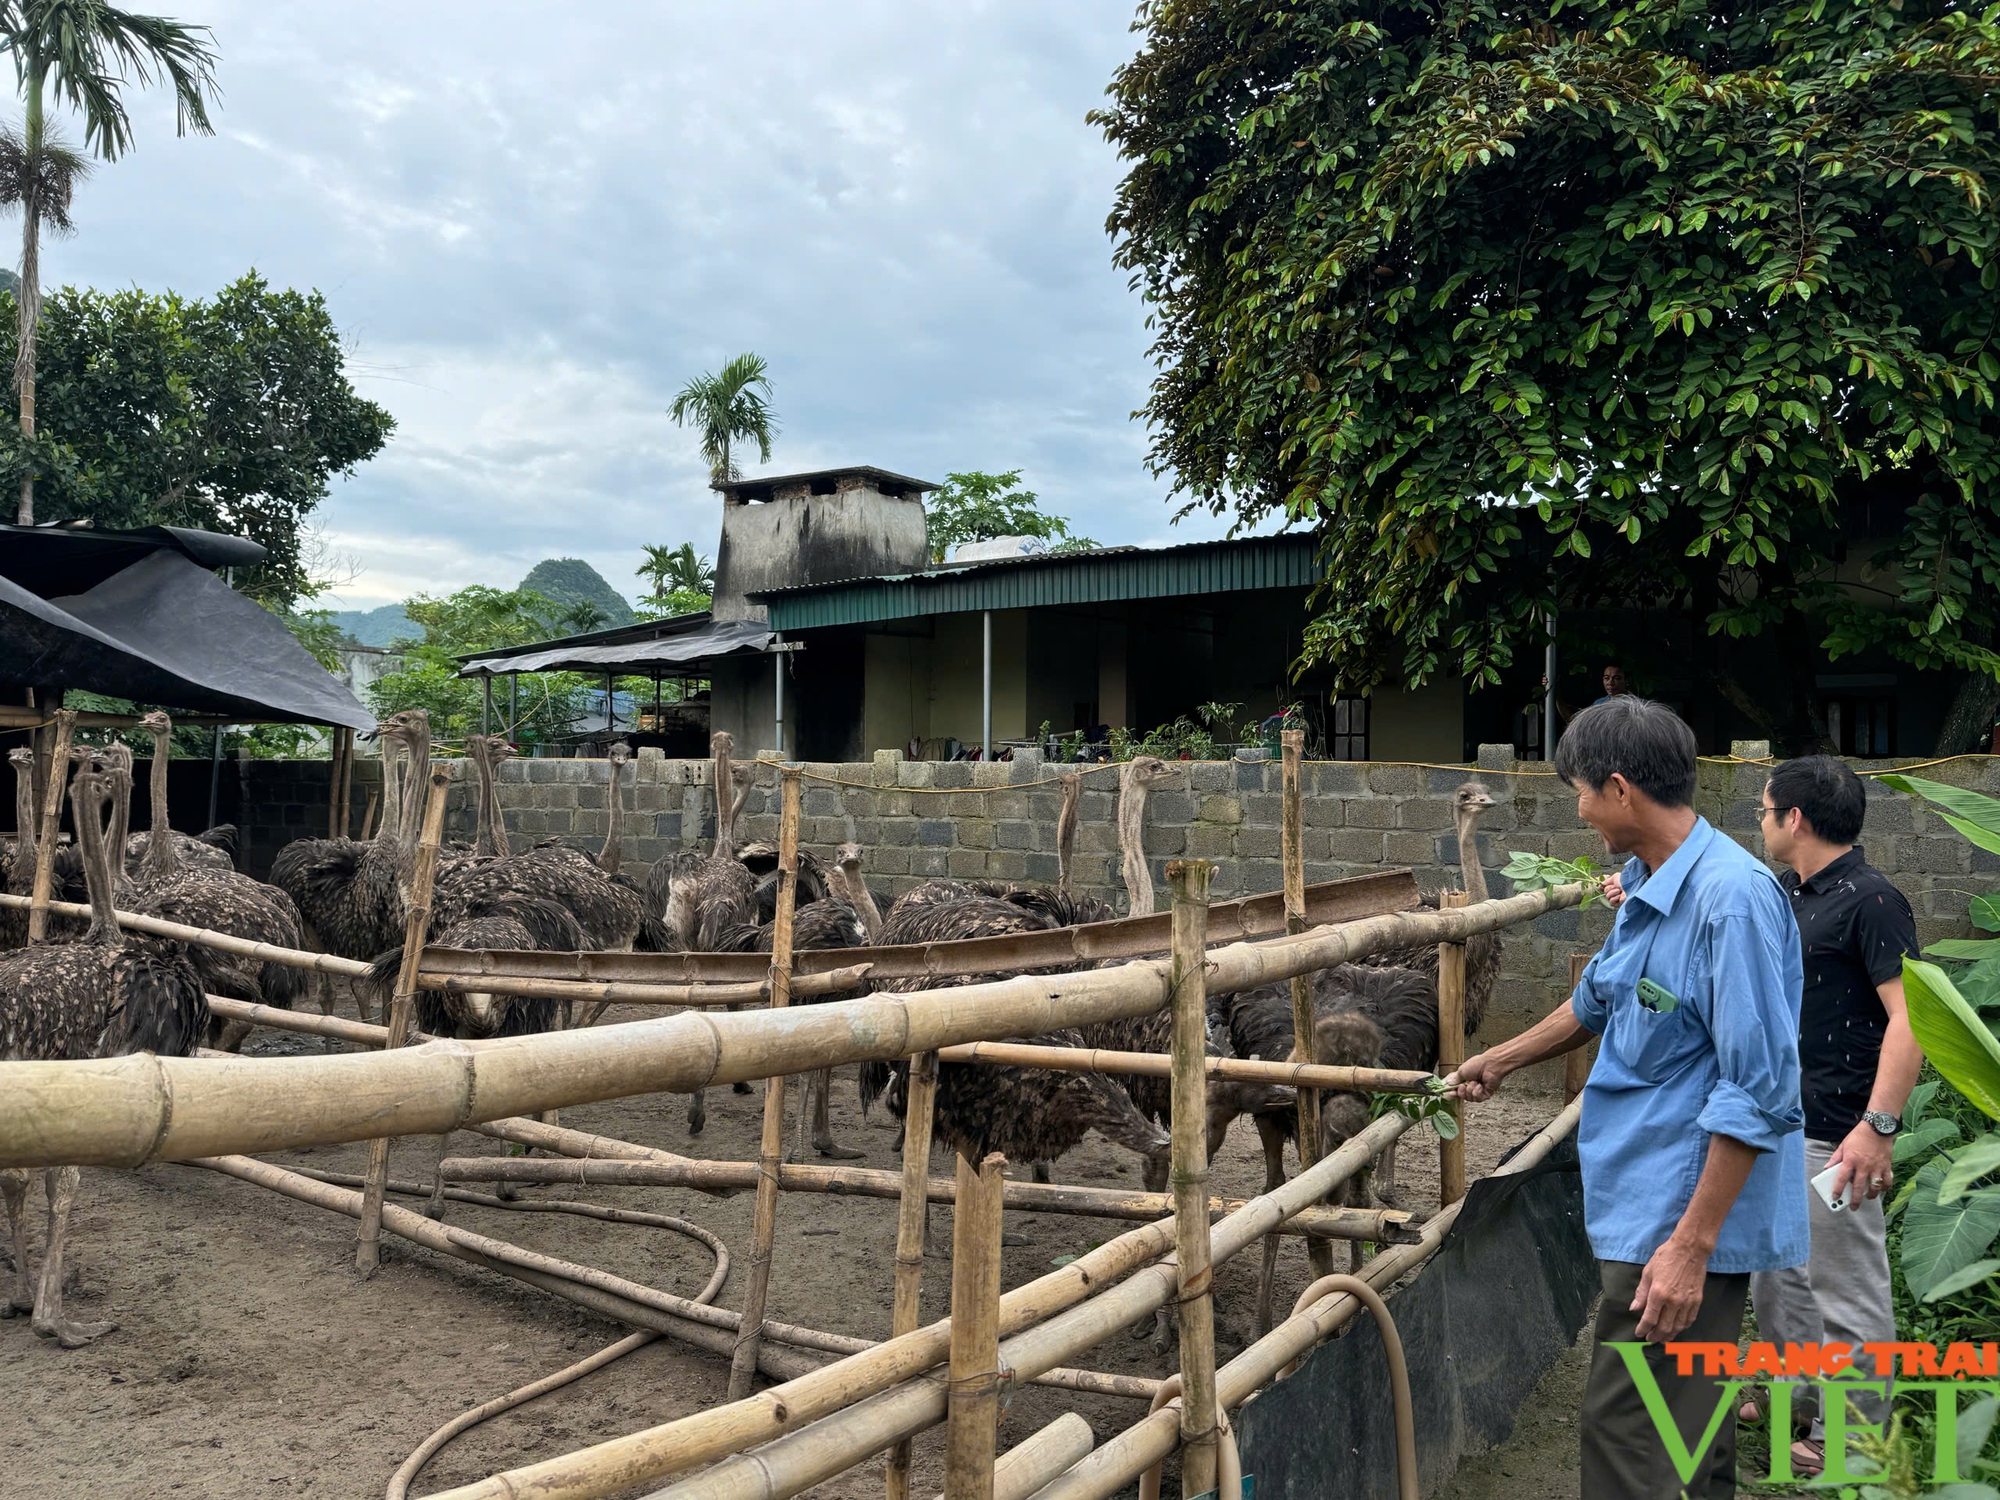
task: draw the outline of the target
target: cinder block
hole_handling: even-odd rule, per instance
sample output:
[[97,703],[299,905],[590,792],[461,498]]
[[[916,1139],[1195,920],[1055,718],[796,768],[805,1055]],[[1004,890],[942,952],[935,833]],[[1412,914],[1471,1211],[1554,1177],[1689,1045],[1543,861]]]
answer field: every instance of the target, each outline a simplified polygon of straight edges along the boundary
[[1397,826],[1398,798],[1383,796],[1370,796],[1349,800],[1344,804],[1343,816],[1345,827],[1390,830]]
[[987,878],[1008,881],[1020,881],[1027,878],[1027,865],[1028,857],[1024,852],[1015,850],[998,850],[987,854]]
[[1316,797],[1345,799],[1365,795],[1368,791],[1368,770],[1366,762],[1318,762],[1304,768],[1311,794]]
[[984,816],[994,820],[1023,820],[1027,818],[1030,796],[1024,789],[994,791],[985,798]]
[[1237,835],[1228,828],[1214,825],[1196,825],[1187,829],[1183,851],[1186,856],[1204,858],[1213,860],[1227,857],[1234,853],[1237,839],[1252,837],[1250,830]]
[[1451,801],[1435,798],[1410,798],[1401,802],[1397,808],[1398,826],[1406,829],[1431,830],[1451,828],[1454,823],[1454,809]]
[[1235,775],[1232,761],[1192,762],[1189,776],[1190,790],[1197,794],[1213,793],[1230,790],[1235,786]]
[[868,848],[865,855],[866,863],[872,871],[885,875],[907,875],[911,869],[912,850],[905,846],[880,846]]
[[930,785],[940,788],[964,789],[973,786],[972,763],[960,761],[956,762],[939,762],[933,764]]
[[933,785],[933,774],[939,763],[920,761],[900,761],[895,766],[897,786],[914,788],[919,787],[927,788]]
[[943,797],[933,798],[927,806],[919,811],[933,818],[948,817],[954,819],[982,818],[988,816],[988,795],[977,791]]
[[953,828],[958,846],[962,848],[985,850],[994,848],[994,826],[990,820],[979,818],[960,818],[953,821]]
[[916,842],[919,824],[914,820],[905,818],[884,818],[879,820],[876,842],[883,846],[909,846]]
[[844,809],[840,788],[820,786],[808,786],[803,791],[801,806],[803,815],[817,817],[833,817],[843,815]]
[[[1201,802],[1198,815],[1201,821],[1234,826],[1244,822],[1244,808],[1237,797],[1223,794],[1205,796]],[[1172,819],[1175,814],[1162,808],[1159,815],[1163,822]]]
[[948,874],[948,851],[940,848],[920,848],[912,850],[910,858],[910,871],[912,875],[925,879],[942,877]]
[[1034,827],[1022,818],[994,822],[993,827],[995,848],[1026,851],[1033,846]]
[[984,788],[1001,787],[1009,784],[1014,774],[1014,768],[1011,762],[971,762],[971,785]]
[[918,823],[918,842],[927,847],[947,847],[953,842],[953,825],[948,819],[924,819]]
[[1373,865],[1381,863],[1385,856],[1385,834],[1376,831],[1348,828],[1329,831],[1327,835],[1330,858],[1346,862]]
[[1025,878],[1036,882],[1052,884],[1060,879],[1060,868],[1058,858],[1053,854],[1030,852],[1025,857]]
[[1187,831],[1183,825],[1149,825],[1143,830],[1142,845],[1144,852],[1150,856],[1179,856],[1185,851]]
[[1385,861],[1394,866],[1424,866],[1434,861],[1434,842],[1430,835],[1414,832],[1391,832],[1383,835]]
[[954,878],[967,879],[982,879],[987,875],[987,854],[982,850],[955,848],[949,851],[946,872]]
[[[1241,859],[1280,858],[1282,853],[1282,833],[1280,829],[1243,827],[1236,832],[1233,852]],[[1315,839],[1319,845],[1320,857],[1325,857],[1330,841],[1329,831],[1319,829],[1307,829],[1303,835],[1303,853],[1307,859],[1314,857]]]
[[1307,826],[1322,827],[1343,826],[1347,821],[1348,799],[1331,796],[1314,795],[1303,798],[1301,808],[1302,820]]
[[1370,789],[1379,795],[1409,796],[1417,794],[1424,790],[1425,774],[1422,769],[1414,766],[1370,763],[1368,767],[1368,778]]
[[1185,791],[1168,790],[1151,793],[1146,804],[1146,819],[1149,824],[1168,824],[1183,823],[1195,817],[1194,798]]

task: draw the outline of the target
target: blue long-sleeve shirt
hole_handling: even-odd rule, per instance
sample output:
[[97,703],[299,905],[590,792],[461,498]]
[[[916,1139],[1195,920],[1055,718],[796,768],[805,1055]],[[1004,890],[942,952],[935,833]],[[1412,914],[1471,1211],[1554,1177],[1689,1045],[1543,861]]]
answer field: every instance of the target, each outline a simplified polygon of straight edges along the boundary
[[[1584,1093],[1579,1135],[1587,1234],[1599,1259],[1643,1263],[1670,1237],[1689,1203],[1706,1162],[1710,1135],[1727,1135],[1760,1153],[1724,1224],[1707,1269],[1737,1273],[1783,1268],[1805,1262],[1809,1247],[1798,1037],[1802,984],[1802,946],[1789,903],[1774,876],[1741,847],[1698,818],[1687,840],[1651,874],[1637,858],[1627,862],[1621,877],[1627,895],[1605,945],[1587,967],[1570,1003],[1578,1022],[1604,1038]],[[1639,999],[1640,980],[1649,979],[1680,1002],[1648,1009]]]

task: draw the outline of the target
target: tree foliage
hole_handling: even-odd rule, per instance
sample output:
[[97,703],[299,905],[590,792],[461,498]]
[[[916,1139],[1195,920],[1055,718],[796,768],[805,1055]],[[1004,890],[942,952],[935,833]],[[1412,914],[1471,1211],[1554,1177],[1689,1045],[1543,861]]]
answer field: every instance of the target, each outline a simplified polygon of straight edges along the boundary
[[[302,524],[326,496],[331,477],[349,472],[380,450],[395,425],[386,411],[356,394],[346,375],[340,339],[319,293],[271,290],[253,271],[206,301],[130,290],[111,294],[65,287],[46,300],[39,329],[39,435],[26,441],[10,422],[0,427],[0,485],[11,489],[25,473],[37,474],[41,521],[90,516],[107,528],[175,524],[246,535],[267,547],[271,557],[238,587],[283,606],[310,592]],[[0,367],[12,361],[13,309],[0,292]]]
[[676,425],[693,424],[700,436],[701,452],[710,465],[712,480],[723,481],[741,477],[731,449],[738,441],[754,441],[762,463],[769,463],[778,419],[770,403],[771,389],[766,362],[757,354],[746,352],[729,361],[720,372],[695,377],[682,388],[668,410]]
[[946,474],[946,484],[931,493],[926,502],[926,525],[933,562],[944,562],[955,545],[1007,536],[1028,536],[1056,542],[1053,551],[1083,550],[1098,546],[1092,539],[1071,534],[1067,519],[1042,512],[1036,493],[1020,487],[1021,470],[995,474],[973,471]]
[[1774,635],[1788,670],[1793,723],[1808,714],[1812,659],[1881,647],[1907,665],[1999,675],[2000,567],[1993,390],[2000,377],[1994,190],[2000,13],[1926,0],[1898,4],[1338,0],[1155,0],[1141,9],[1142,51],[1118,75],[1099,121],[1130,163],[1109,228],[1155,319],[1160,370],[1147,407],[1154,463],[1192,504],[1253,521],[1275,512],[1322,529],[1325,577],[1306,651],[1353,689],[1453,672],[1488,683],[1543,634],[1551,607],[1677,604],[1722,636]]
[[674,549],[662,544],[646,544],[645,560],[635,572],[651,586],[640,603],[641,612],[648,618],[664,618],[707,610],[711,605],[715,579],[712,560],[699,554],[691,542],[684,542]]

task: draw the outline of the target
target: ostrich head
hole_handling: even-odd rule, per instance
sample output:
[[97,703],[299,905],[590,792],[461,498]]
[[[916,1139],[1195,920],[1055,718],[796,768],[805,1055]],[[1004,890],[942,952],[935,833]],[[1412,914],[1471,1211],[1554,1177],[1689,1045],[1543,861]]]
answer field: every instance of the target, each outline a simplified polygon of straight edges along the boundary
[[711,738],[711,756],[718,759],[733,757],[734,751],[733,735],[726,731],[715,731]]
[[835,866],[850,878],[858,875],[862,862],[862,851],[858,842],[849,842],[841,845],[837,851],[835,858]]
[[1476,902],[1488,899],[1489,891],[1479,853],[1477,831],[1481,815],[1499,805],[1482,782],[1468,781],[1457,788],[1454,794],[1454,816],[1462,883],[1469,897]]
[[622,767],[630,761],[632,752],[630,746],[623,740],[614,741],[608,746],[606,754],[608,761],[615,767]]
[[1143,755],[1136,757],[1129,763],[1125,780],[1125,785],[1143,790],[1149,790],[1178,779],[1179,769],[1159,757]]
[[157,740],[163,739],[171,733],[172,727],[170,716],[163,711],[153,710],[140,717],[138,727],[145,730]]
[[1476,820],[1481,813],[1497,805],[1496,800],[1482,782],[1468,781],[1457,788],[1454,794],[1454,806],[1457,817]]

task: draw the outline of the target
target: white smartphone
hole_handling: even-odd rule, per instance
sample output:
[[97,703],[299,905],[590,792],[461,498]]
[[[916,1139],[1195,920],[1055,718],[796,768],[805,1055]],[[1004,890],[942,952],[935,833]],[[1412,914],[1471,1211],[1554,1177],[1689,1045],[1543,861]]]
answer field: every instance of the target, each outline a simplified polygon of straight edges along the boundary
[[1837,1165],[1829,1167],[1810,1179],[1810,1183],[1830,1210],[1837,1212],[1845,1208],[1858,1208],[1860,1202],[1856,1191],[1858,1184],[1851,1176],[1844,1192],[1837,1200],[1834,1194],[1834,1185],[1839,1168]]

